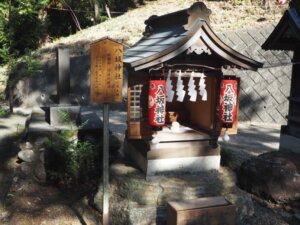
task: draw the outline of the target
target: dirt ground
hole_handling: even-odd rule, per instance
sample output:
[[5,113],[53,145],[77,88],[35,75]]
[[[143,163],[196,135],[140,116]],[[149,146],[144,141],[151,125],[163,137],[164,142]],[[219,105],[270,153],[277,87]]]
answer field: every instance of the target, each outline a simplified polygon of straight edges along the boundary
[[28,114],[24,113],[14,114],[5,118],[0,118],[0,225],[60,225],[92,225],[101,224],[101,214],[88,204],[88,199],[83,194],[73,190],[64,190],[53,186],[40,184],[33,179],[24,176],[20,170],[20,166],[16,161],[19,149],[18,144],[22,137],[22,132]]

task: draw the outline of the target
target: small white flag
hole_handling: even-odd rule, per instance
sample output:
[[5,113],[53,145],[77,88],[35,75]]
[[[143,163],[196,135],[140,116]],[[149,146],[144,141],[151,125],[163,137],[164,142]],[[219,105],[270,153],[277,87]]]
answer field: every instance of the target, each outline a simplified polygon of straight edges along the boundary
[[177,82],[176,91],[177,97],[178,95],[177,101],[182,102],[183,102],[186,92],[185,90],[184,92],[184,89],[183,80],[181,79],[182,73],[180,69]]
[[168,73],[166,84],[166,88],[167,102],[172,102],[174,97],[175,92],[171,89],[173,88],[171,78],[171,70],[169,70]]
[[199,93],[201,97],[202,95],[202,101],[207,101],[207,92],[206,88],[205,79],[206,75],[205,77],[204,73],[201,73],[200,77],[199,86]]
[[196,86],[193,77],[194,79],[194,71],[193,71],[190,76],[190,78],[188,84],[188,95],[190,96],[190,100],[191,102],[195,102],[197,97],[197,95]]

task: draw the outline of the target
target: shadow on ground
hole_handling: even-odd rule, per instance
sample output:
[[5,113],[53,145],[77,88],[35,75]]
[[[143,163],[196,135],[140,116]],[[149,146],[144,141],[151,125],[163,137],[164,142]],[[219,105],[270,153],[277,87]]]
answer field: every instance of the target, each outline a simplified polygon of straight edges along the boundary
[[228,148],[234,151],[238,158],[242,161],[249,159],[250,157],[257,156],[264,153],[272,151],[276,151],[279,149],[280,127],[266,127],[268,126],[261,127],[257,125],[243,124],[241,123],[239,126],[238,134],[230,136],[230,140],[228,142],[221,140],[220,143],[222,147]]

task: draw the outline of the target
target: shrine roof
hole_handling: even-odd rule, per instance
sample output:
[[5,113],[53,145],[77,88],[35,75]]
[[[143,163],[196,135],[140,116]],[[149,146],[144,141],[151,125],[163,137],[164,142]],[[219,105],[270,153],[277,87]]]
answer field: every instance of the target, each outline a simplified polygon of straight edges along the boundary
[[175,57],[189,49],[193,45],[200,40],[207,48],[218,56],[227,65],[233,65],[239,68],[252,70],[256,70],[262,66],[262,63],[256,61],[245,56],[234,50],[223,42],[221,40],[212,30],[206,20],[199,18],[194,18],[194,22],[190,24],[189,17],[190,17],[188,9],[161,16],[152,16],[145,22],[147,26],[143,38],[131,47],[124,51],[124,63],[138,71],[144,69],[163,63]]
[[281,19],[270,35],[262,46],[263,49],[268,50],[295,50],[300,48],[300,12],[295,8],[291,8],[286,11]]

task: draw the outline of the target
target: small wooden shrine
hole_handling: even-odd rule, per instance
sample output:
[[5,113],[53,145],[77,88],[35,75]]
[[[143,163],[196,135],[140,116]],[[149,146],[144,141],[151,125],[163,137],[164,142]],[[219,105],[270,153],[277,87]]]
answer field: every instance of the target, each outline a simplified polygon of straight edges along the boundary
[[[190,8],[161,16],[152,16],[145,22],[146,28],[142,39],[124,52],[124,64],[128,71],[128,113],[127,130],[125,142],[125,151],[142,170],[149,176],[157,173],[173,171],[188,172],[213,169],[218,169],[220,164],[220,149],[218,145],[218,138],[222,131],[222,124],[219,119],[221,83],[225,75],[229,75],[236,80],[234,74],[225,74],[223,68],[235,68],[251,70],[256,70],[263,65],[237,52],[222,42],[209,26],[209,16],[212,12],[202,3],[195,3]],[[159,82],[166,79],[166,88],[157,89],[155,94],[166,91],[165,109],[159,108],[157,103],[155,111],[155,123],[161,123],[160,119],[165,120],[161,129],[153,129],[150,119],[150,109],[154,103],[150,93],[155,85],[152,80]],[[236,100],[226,108],[231,108],[227,119],[232,119],[230,113],[238,109],[238,95]],[[237,132],[237,117],[228,133],[233,134]],[[231,87],[238,88],[237,84]],[[165,115],[165,118],[156,115]]]
[[280,148],[282,150],[289,150],[294,151],[300,153],[300,0],[294,0],[290,2],[290,8],[286,10],[283,16],[274,30],[262,46],[263,49],[268,50],[285,50],[294,51],[294,54],[292,62],[294,63],[292,71],[291,84],[290,97],[288,98],[289,102],[289,109],[287,119],[287,125],[281,127]]

